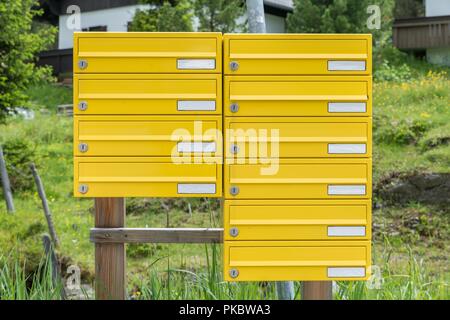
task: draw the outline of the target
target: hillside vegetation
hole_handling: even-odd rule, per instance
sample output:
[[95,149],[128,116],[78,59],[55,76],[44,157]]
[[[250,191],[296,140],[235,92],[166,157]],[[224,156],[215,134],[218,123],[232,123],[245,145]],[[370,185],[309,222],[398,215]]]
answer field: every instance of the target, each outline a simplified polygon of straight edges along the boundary
[[[433,201],[413,195],[408,199],[408,189],[403,193],[401,188],[418,177],[438,177],[442,183],[433,187],[440,190],[450,183],[450,83],[448,70],[434,68],[424,63],[417,63],[395,68],[386,63],[375,73],[373,118],[374,148],[373,152],[375,197],[374,224],[374,262],[379,268],[384,281],[368,287],[365,283],[338,283],[335,293],[337,299],[384,299],[449,299],[449,258],[450,213],[444,199]],[[93,225],[92,200],[76,199],[72,196],[72,118],[56,116],[56,104],[71,103],[71,88],[54,85],[34,87],[29,93],[33,98],[32,109],[37,113],[34,120],[25,120],[17,117],[0,126],[0,143],[4,146],[14,190],[16,214],[7,214],[4,202],[0,200],[0,297],[25,298],[27,293],[36,298],[58,298],[58,290],[52,290],[48,279],[27,292],[13,290],[11,278],[14,273],[24,275],[22,283],[27,283],[26,276],[36,274],[42,261],[43,253],[40,236],[47,230],[40,202],[27,166],[29,161],[35,162],[44,182],[61,245],[58,251],[64,273],[70,264],[76,264],[81,268],[83,282],[90,284],[93,278],[93,246],[89,241],[89,230]],[[128,245],[129,293],[133,298],[159,299],[165,298],[214,299],[275,299],[274,285],[269,283],[228,284],[221,281],[221,247],[217,245]],[[128,199],[127,227],[157,227],[222,226],[218,199]],[[389,196],[399,191],[403,201],[393,201]]]

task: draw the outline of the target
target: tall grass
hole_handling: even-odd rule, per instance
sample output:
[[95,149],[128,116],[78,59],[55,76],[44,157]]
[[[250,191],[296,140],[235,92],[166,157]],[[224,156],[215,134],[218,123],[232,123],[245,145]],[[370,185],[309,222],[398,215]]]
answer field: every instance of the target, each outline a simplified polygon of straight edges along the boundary
[[27,274],[25,270],[25,266],[20,264],[19,260],[14,256],[0,256],[0,300],[56,300],[61,298],[62,283],[60,282],[53,284],[52,279],[52,271],[51,264],[48,258],[43,258],[39,264],[38,268],[31,274]]
[[[218,299],[233,300],[262,299],[266,300],[277,299],[275,286],[275,282],[239,282],[232,283],[222,281],[221,254],[218,245],[205,245],[205,253],[208,258],[205,270],[166,269],[158,272],[156,268],[150,268],[148,273],[135,282],[135,286],[131,290],[131,298],[136,299],[197,299],[214,300]],[[435,299],[450,299],[448,278],[444,275],[437,275],[432,273],[425,264],[408,250],[406,269],[392,269],[392,249],[387,243],[380,257],[381,264],[378,266],[381,272],[381,278],[373,278],[369,281],[347,281],[334,283],[334,299],[341,300],[383,299],[394,300]],[[295,299],[301,299],[300,282],[295,282]],[[164,258],[154,263],[163,262]]]

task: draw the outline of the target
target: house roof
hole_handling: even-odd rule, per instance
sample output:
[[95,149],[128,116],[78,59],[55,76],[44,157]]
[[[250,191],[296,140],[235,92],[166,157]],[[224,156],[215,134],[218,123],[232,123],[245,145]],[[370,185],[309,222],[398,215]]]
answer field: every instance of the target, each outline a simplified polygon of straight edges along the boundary
[[[66,10],[71,5],[75,5],[79,6],[82,12],[93,11],[102,9],[119,7],[138,4],[140,0],[94,0],[96,1],[88,0],[40,0],[41,5],[44,5],[50,9],[52,14],[57,15],[62,15],[67,13]],[[264,0],[264,5],[270,9],[278,10],[283,12],[287,12],[292,11],[293,5],[293,0]]]

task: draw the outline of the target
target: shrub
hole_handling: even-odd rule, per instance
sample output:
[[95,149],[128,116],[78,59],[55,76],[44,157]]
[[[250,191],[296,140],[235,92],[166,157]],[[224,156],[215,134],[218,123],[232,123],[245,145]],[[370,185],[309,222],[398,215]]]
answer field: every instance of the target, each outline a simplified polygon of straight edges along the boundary
[[3,146],[4,155],[6,160],[6,165],[10,180],[12,191],[27,191],[32,189],[34,185],[34,181],[30,173],[29,164],[31,162],[35,162],[37,159],[35,149],[30,142],[16,138],[7,140]]

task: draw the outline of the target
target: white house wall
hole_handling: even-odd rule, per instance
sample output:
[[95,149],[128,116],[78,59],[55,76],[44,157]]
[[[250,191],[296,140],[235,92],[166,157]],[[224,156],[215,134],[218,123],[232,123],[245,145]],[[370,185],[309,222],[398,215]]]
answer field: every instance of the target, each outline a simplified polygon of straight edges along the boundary
[[[81,29],[98,26],[107,26],[107,31],[116,32],[126,32],[128,23],[132,20],[137,9],[145,9],[149,7],[146,5],[133,5],[128,6],[85,12],[81,12]],[[78,30],[72,30],[67,27],[67,22],[70,16],[71,15],[61,15],[59,18],[59,34],[58,49],[67,49],[73,47],[73,32]],[[268,33],[285,33],[285,18],[269,14],[265,14],[266,28]],[[194,21],[194,28],[198,27],[198,21]],[[238,20],[246,19],[243,17]]]
[[450,0],[425,0],[425,14],[427,17],[440,16],[450,15]]
[[[107,31],[120,32],[126,32],[128,23],[131,21],[137,9],[145,9],[147,5],[130,5],[132,6],[127,6],[94,11],[81,12],[81,29],[96,26],[107,26]],[[70,15],[61,15],[59,18],[59,35],[58,48],[62,49],[73,48],[73,32],[78,30],[72,30],[67,28],[67,21]]]

